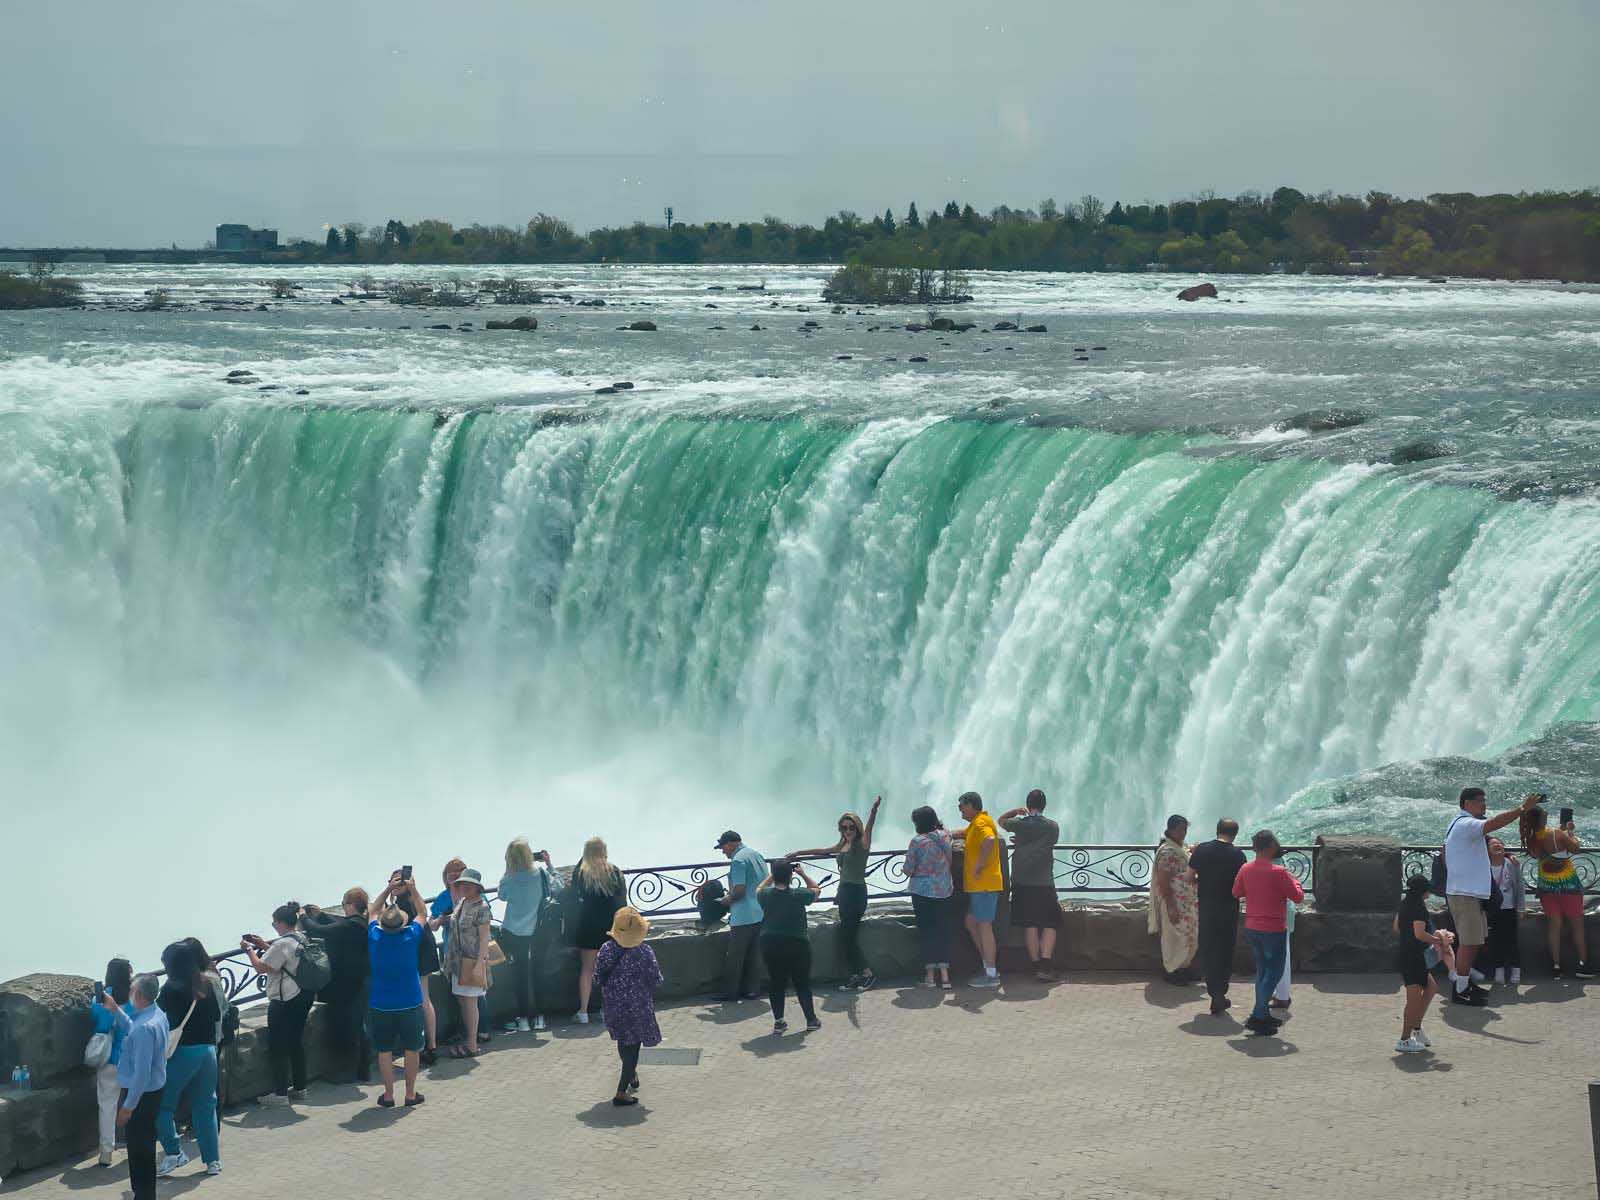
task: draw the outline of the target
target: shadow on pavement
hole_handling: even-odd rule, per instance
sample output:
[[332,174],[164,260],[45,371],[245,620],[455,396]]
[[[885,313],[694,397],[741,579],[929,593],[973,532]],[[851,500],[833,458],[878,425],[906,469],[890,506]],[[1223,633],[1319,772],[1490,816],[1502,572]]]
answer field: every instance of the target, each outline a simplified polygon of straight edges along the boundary
[[598,1102],[588,1109],[576,1114],[577,1120],[592,1128],[614,1128],[636,1126],[644,1123],[649,1110],[643,1102],[637,1105],[622,1107],[614,1106],[609,1098]]
[[403,1092],[397,1089],[396,1105],[393,1109],[379,1108],[375,1102],[369,1107],[358,1111],[340,1123],[341,1128],[354,1133],[362,1133],[389,1128],[411,1111],[403,1106]]
[[1504,988],[1496,988],[1495,992],[1506,991],[1517,997],[1518,1002],[1549,1003],[1563,1003],[1582,998],[1585,993],[1583,982],[1574,980],[1549,978],[1541,980],[1519,994],[1511,991],[1509,985]]
[[277,1129],[296,1125],[309,1119],[306,1115],[289,1106],[271,1106],[258,1104],[241,1110],[235,1119],[224,1119],[223,1126],[244,1129]]
[[300,1102],[303,1107],[322,1107],[345,1104],[362,1099],[366,1094],[362,1087],[354,1083],[348,1082],[336,1084],[319,1083],[312,1086],[305,1101]]
[[1488,1026],[1503,1019],[1490,1007],[1477,1007],[1445,1001],[1442,1005],[1441,1018],[1446,1026],[1460,1032],[1518,1045],[1541,1045],[1541,1040],[1516,1038],[1490,1031]]
[[1448,1072],[1453,1069],[1452,1064],[1439,1060],[1430,1050],[1422,1053],[1395,1053],[1392,1061],[1394,1066],[1404,1073],[1415,1074]]
[[902,1009],[917,1011],[927,1010],[939,1007],[943,1002],[946,993],[936,988],[932,989],[916,986],[898,989],[890,1004]]
[[742,1041],[741,1048],[760,1058],[768,1058],[805,1049],[805,1044],[809,1035],[792,1031],[782,1035],[771,1033]]
[[1215,1017],[1208,1013],[1199,1015],[1177,1027],[1191,1036],[1206,1037],[1219,1037],[1236,1036],[1243,1030],[1243,1026],[1228,1013]]
[[1347,995],[1397,995],[1400,990],[1399,976],[1335,975],[1297,975],[1295,979],[1296,986],[1308,986],[1320,993]]
[[1250,1035],[1230,1040],[1226,1044],[1231,1048],[1253,1058],[1281,1058],[1298,1052],[1298,1046],[1275,1035]]
[[696,1019],[719,1025],[729,1025],[769,1015],[770,1009],[766,1002],[757,1000],[743,1000],[735,1002],[724,1002],[715,1004],[709,1011],[697,1013]]
[[836,992],[832,994],[820,997],[819,1009],[824,1012],[845,1014],[853,1028],[860,1029],[860,1021],[857,1006],[860,993],[853,992]]
[[1150,1005],[1164,1009],[1172,1010],[1205,998],[1205,993],[1196,987],[1170,984],[1163,980],[1157,979],[1148,981],[1143,989],[1145,1002]]

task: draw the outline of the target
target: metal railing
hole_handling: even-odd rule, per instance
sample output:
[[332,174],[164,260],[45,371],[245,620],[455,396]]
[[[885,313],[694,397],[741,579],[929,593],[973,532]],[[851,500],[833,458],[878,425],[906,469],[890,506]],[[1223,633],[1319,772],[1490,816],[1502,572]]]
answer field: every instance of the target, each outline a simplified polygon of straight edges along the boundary
[[[1062,896],[1134,896],[1148,892],[1156,848],[1150,844],[1057,845],[1053,852],[1055,890]],[[707,882],[726,879],[729,863],[698,863],[624,870],[628,903],[648,917],[689,916],[697,914],[696,891]],[[871,852],[865,874],[869,903],[907,897],[904,850]],[[232,1001],[242,1006],[265,1000],[266,978],[254,971],[242,949],[220,956],[215,962]],[[1279,859],[1309,893],[1315,884],[1315,846],[1287,846]],[[818,886],[822,903],[836,899],[839,877],[834,857],[825,855],[802,858]],[[1574,853],[1574,860],[1585,894],[1600,894],[1600,849]],[[1439,847],[1402,846],[1402,877],[1417,873],[1429,875]],[[1521,864],[1529,893],[1537,889],[1537,861],[1524,859]],[[485,890],[492,906],[499,904],[494,888]]]

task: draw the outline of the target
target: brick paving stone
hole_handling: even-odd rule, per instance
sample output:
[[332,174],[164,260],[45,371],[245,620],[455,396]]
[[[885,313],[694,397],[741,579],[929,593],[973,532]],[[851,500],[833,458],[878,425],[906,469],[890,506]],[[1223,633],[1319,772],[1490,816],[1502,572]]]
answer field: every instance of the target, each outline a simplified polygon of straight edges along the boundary
[[[314,1084],[309,1102],[292,1111],[246,1106],[225,1116],[222,1177],[207,1180],[198,1161],[161,1186],[164,1196],[198,1188],[204,1200],[433,1195],[571,1197],[623,1191],[658,1200],[694,1200],[725,1192],[731,1175],[747,1193],[795,1197],[973,1195],[1170,1200],[1230,1200],[1448,1196],[1460,1200],[1518,1195],[1596,1197],[1585,1087],[1600,1076],[1592,998],[1580,983],[1541,982],[1479,1010],[1438,1006],[1425,1023],[1436,1044],[1432,1055],[1395,1056],[1400,1004],[1393,976],[1311,976],[1297,982],[1293,1014],[1279,1039],[1250,1038],[1234,1020],[1210,1018],[1200,991],[1126,975],[1083,974],[1051,987],[1019,981],[994,994],[894,988],[822,997],[823,1030],[772,1037],[765,1004],[680,1006],[661,1013],[666,1046],[701,1048],[701,1065],[643,1067],[640,1107],[616,1110],[609,1103],[617,1059],[602,1026],[557,1025],[550,1036],[502,1035],[478,1061],[441,1063],[421,1084],[428,1103],[413,1111],[376,1109],[377,1088]],[[120,1152],[112,1170],[84,1161],[7,1180],[0,1193],[36,1200],[125,1195],[127,1174]],[[1249,1006],[1243,980],[1234,984],[1235,1013]]]

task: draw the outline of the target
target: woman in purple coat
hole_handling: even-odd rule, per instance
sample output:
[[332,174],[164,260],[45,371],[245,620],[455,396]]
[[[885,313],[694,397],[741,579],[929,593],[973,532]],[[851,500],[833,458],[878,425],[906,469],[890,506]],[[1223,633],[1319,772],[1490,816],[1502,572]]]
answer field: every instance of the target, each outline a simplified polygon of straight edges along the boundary
[[598,951],[594,979],[601,985],[605,1026],[617,1044],[621,1067],[617,1091],[611,1103],[618,1107],[638,1104],[636,1093],[640,1085],[637,1068],[641,1047],[658,1045],[662,1040],[654,1009],[654,991],[664,980],[653,951],[643,944],[650,924],[636,909],[630,906],[617,910],[609,934],[610,940]]

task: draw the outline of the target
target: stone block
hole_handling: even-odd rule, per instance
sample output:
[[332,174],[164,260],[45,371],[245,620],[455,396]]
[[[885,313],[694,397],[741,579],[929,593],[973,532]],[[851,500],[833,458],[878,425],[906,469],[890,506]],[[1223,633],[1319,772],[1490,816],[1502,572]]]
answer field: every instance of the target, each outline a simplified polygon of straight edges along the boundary
[[61,1084],[6,1098],[0,1098],[0,1176],[48,1165],[93,1147],[97,1139],[96,1102],[92,1078],[86,1070],[80,1070],[80,1077]]
[[20,1064],[28,1066],[36,1086],[53,1082],[81,1067],[83,1050],[93,1027],[89,1009],[94,981],[82,976],[56,974],[30,974],[0,985],[0,1065],[8,1078],[12,1067]]
[[1367,835],[1323,835],[1316,839],[1314,874],[1316,903],[1322,911],[1385,912],[1392,915],[1397,907],[1402,890],[1400,845],[1392,838]]

